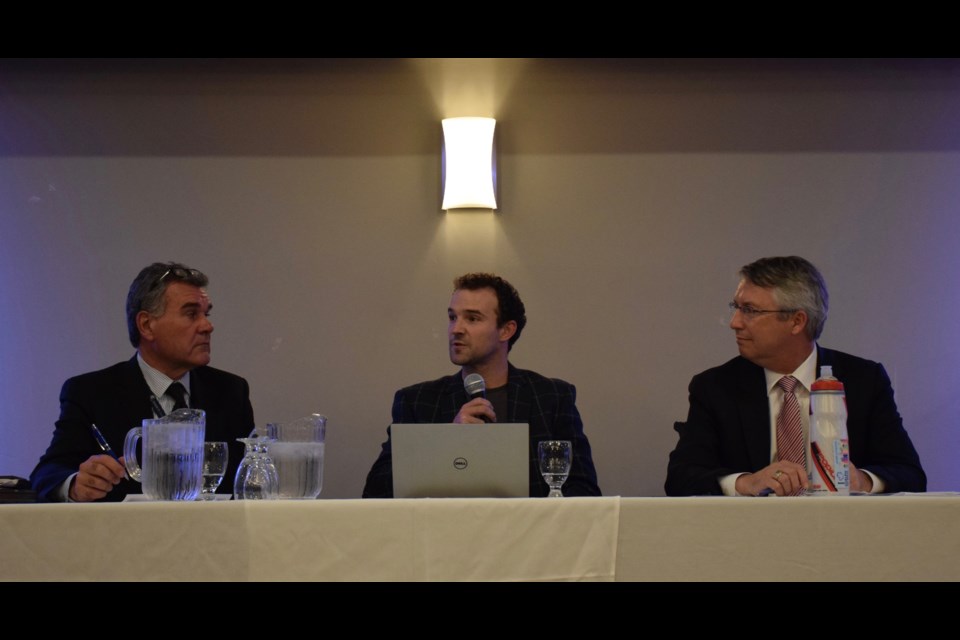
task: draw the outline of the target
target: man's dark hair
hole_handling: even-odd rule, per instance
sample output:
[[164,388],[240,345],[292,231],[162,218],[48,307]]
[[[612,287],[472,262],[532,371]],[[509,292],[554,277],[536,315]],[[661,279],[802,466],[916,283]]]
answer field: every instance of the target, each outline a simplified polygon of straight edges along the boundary
[[795,256],[762,258],[741,268],[740,276],[756,286],[771,289],[775,300],[781,307],[792,310],[804,310],[808,318],[806,329],[807,336],[812,340],[816,340],[820,337],[827,318],[829,297],[825,281],[814,265],[802,257]]
[[493,289],[498,299],[497,316],[497,326],[501,327],[509,321],[515,321],[517,329],[508,342],[508,352],[519,337],[526,323],[525,307],[517,291],[509,282],[498,276],[487,273],[469,273],[454,279],[455,290],[465,289],[473,291],[486,288]]
[[131,284],[126,301],[126,310],[129,338],[131,343],[135,348],[139,347],[140,335],[136,320],[139,311],[145,311],[152,316],[159,316],[165,312],[165,290],[172,282],[181,282],[198,287],[206,287],[209,279],[200,271],[175,262],[161,263],[157,262],[143,268]]

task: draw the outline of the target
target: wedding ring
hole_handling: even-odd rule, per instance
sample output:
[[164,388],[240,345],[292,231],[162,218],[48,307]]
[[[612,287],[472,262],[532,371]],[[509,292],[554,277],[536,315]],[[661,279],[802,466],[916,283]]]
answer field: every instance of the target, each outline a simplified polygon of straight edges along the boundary
[[774,479],[779,481],[779,478],[783,475],[783,471],[778,469],[773,475]]

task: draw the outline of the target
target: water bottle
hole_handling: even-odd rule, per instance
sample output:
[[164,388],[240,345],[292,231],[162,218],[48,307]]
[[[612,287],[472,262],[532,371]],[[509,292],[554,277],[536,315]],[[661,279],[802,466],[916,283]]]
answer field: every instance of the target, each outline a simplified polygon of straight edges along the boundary
[[843,383],[833,376],[832,366],[821,366],[821,376],[811,385],[810,458],[808,469],[809,486],[807,492],[811,495],[849,495],[850,488],[848,435],[846,425],[847,415]]

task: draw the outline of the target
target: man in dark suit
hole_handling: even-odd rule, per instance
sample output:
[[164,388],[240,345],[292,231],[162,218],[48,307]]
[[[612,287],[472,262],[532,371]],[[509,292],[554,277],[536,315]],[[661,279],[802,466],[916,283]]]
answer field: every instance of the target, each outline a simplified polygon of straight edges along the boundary
[[61,410],[50,445],[30,476],[41,501],[120,501],[129,493],[141,493],[139,483],[126,479],[123,464],[100,449],[90,427],[95,423],[114,452],[122,453],[125,434],[147,418],[158,417],[184,406],[206,411],[205,440],[229,442],[229,465],[219,492],[231,494],[234,475],[244,450],[235,438],[247,436],[255,426],[247,382],[243,378],[208,366],[213,326],[208,317],[212,307],[206,289],[208,278],[200,272],[177,263],[154,263],[144,268],[131,284],[126,305],[129,339],[138,352],[133,358],[105,369],[67,379],[60,394]]
[[[731,306],[733,313],[730,325],[735,332],[740,356],[694,377],[689,386],[690,407],[686,423],[675,424],[680,438],[670,458],[665,486],[667,495],[797,495],[809,486],[803,455],[809,432],[810,387],[821,365],[832,365],[834,375],[844,384],[847,406],[851,491],[867,492],[926,491],[926,478],[916,452],[899,415],[888,376],[881,364],[816,346],[828,312],[828,293],[822,276],[812,264],[800,257],[763,258],[740,269],[741,280]],[[798,403],[802,434],[800,459],[791,460],[780,452],[790,447],[776,425],[781,412],[789,403]],[[790,379],[791,393],[782,387],[781,378]]]
[[[566,496],[600,495],[590,448],[575,401],[575,388],[567,382],[516,368],[508,362],[508,354],[526,324],[525,308],[515,288],[497,275],[473,272],[456,279],[448,313],[448,341],[451,362],[462,368],[456,374],[401,389],[395,395],[392,412],[393,423],[481,423],[490,422],[528,423],[530,427],[530,496],[545,496],[549,489],[540,474],[537,462],[537,442],[547,439],[570,440],[574,446],[571,473],[561,489]],[[393,498],[391,443],[388,430],[388,438],[367,477],[363,498]],[[486,386],[486,397],[469,399],[464,388],[464,378],[473,373],[482,375]]]

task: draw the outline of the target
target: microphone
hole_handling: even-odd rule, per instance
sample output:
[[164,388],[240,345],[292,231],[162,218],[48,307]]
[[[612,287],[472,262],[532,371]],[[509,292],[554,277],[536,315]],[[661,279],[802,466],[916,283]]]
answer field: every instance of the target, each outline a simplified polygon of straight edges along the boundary
[[485,382],[482,376],[476,373],[471,373],[464,378],[464,388],[470,400],[477,398],[485,398]]
[[[482,376],[476,373],[472,373],[464,378],[464,388],[470,400],[477,398],[485,398],[485,382]],[[485,416],[481,417],[485,423],[489,423],[491,421]]]

